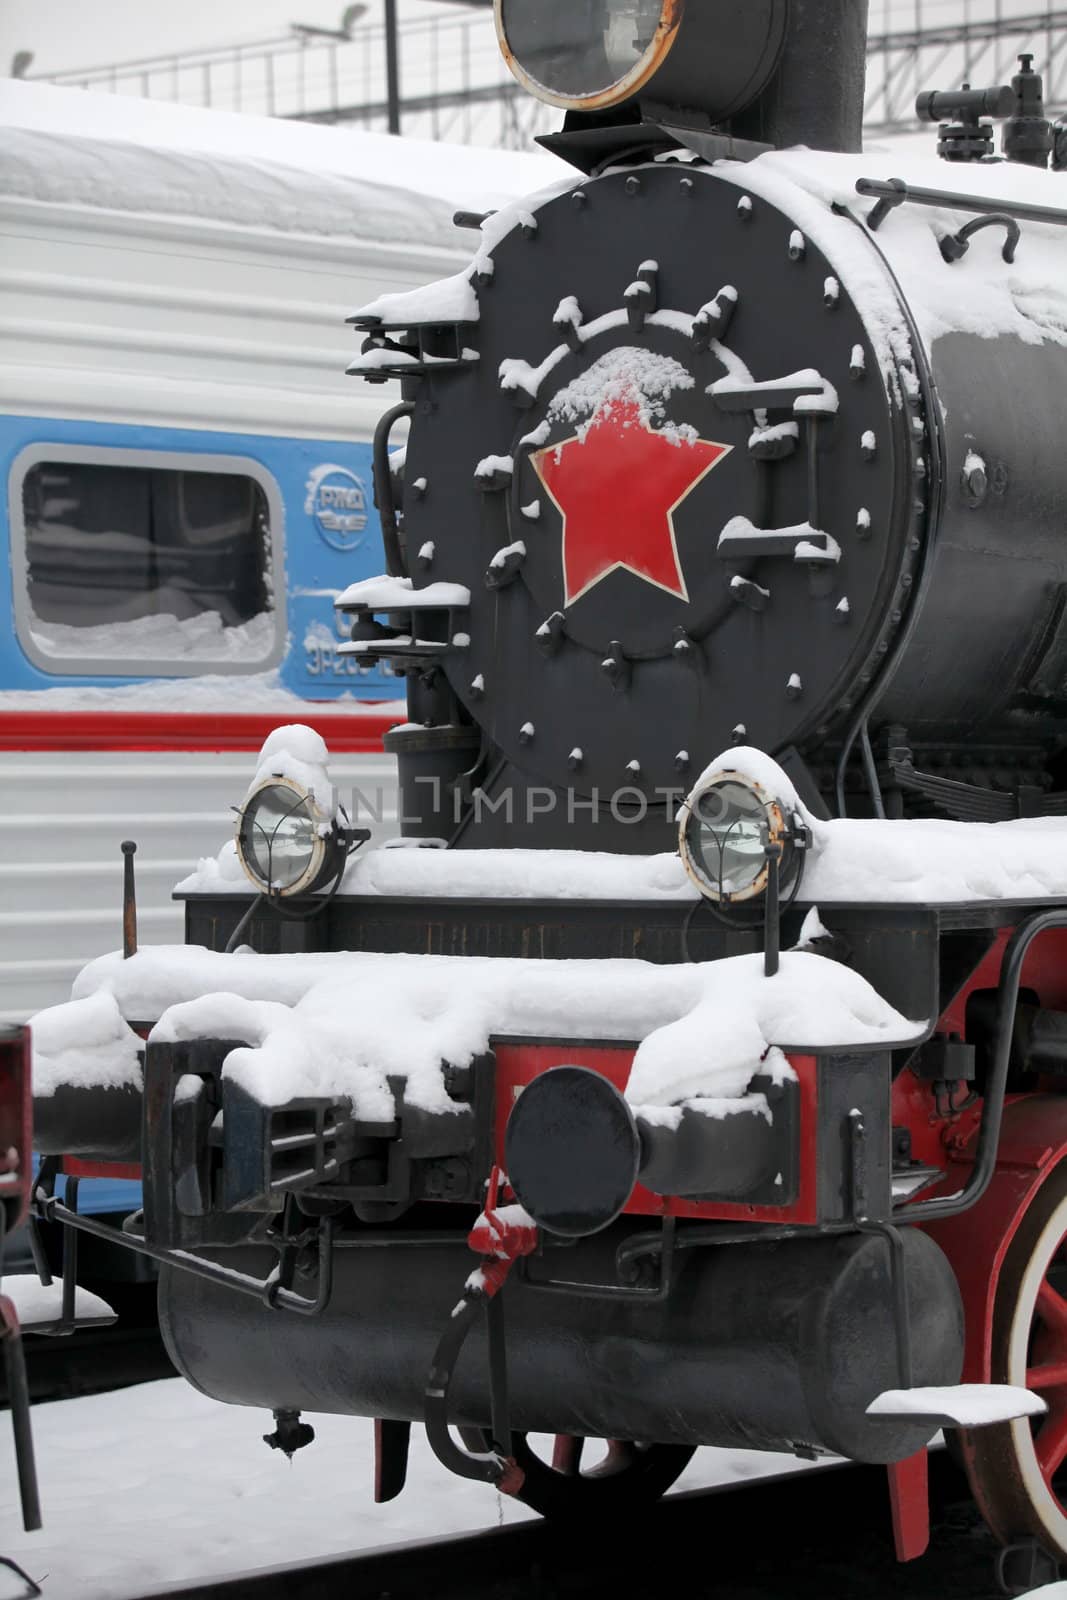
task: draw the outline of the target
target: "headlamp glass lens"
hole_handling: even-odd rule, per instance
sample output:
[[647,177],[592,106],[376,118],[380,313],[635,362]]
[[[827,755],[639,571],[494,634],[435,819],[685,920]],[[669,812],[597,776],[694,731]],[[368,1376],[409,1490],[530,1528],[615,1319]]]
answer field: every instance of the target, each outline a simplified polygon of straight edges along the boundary
[[664,9],[663,0],[502,0],[501,15],[504,35],[517,64],[528,76],[551,93],[567,98],[593,98],[611,89],[637,67],[653,43]]
[[265,886],[282,893],[300,881],[312,864],[318,842],[316,814],[310,800],[286,786],[272,785],[263,788],[252,798],[243,815],[240,828],[240,845],[247,864]]
[[768,810],[756,792],[739,782],[727,780],[715,784],[696,800],[689,839],[708,879],[725,895],[737,895],[751,889],[766,867],[765,845],[768,837]]

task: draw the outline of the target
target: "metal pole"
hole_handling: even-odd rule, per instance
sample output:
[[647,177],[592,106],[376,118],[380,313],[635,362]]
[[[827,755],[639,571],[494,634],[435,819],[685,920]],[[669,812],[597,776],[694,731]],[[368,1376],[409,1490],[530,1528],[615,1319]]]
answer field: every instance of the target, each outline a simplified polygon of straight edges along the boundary
[[136,899],[133,857],[138,849],[134,841],[123,841],[121,847],[123,859],[123,958],[128,959],[137,953],[137,928]]
[[399,75],[399,47],[397,21],[397,0],[385,0],[385,29],[388,118],[388,133],[397,135],[401,133]]

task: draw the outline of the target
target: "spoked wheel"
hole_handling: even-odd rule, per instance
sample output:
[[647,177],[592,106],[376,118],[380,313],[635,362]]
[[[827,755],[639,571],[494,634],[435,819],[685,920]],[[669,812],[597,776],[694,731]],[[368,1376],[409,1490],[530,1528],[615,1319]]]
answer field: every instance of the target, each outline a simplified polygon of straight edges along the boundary
[[550,1447],[550,1460],[537,1453],[525,1434],[514,1434],[515,1457],[524,1474],[524,1483],[516,1497],[545,1517],[558,1520],[612,1514],[650,1504],[661,1497],[681,1475],[694,1453],[693,1447],[612,1440],[606,1441],[557,1434]]
[[1035,1200],[1008,1252],[1001,1275],[994,1311],[991,1380],[1028,1388],[1040,1394],[1048,1406],[1047,1415],[960,1433],[960,1442],[975,1498],[994,1534],[1005,1543],[1029,1536],[1037,1540],[1058,1560],[1067,1560],[1067,1163],[1051,1175]]

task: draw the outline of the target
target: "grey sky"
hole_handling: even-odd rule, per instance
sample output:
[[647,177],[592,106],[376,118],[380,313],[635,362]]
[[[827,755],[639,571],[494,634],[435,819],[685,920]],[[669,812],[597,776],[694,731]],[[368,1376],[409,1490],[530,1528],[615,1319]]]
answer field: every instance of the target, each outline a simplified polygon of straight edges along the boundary
[[[0,72],[5,72],[15,50],[28,49],[35,53],[33,72],[45,73],[101,65],[147,55],[254,41],[285,33],[291,20],[335,26],[343,7],[343,0],[0,0]],[[914,25],[917,5],[930,23],[961,20],[969,13],[975,20],[992,15],[998,0],[871,0],[872,27]],[[437,14],[451,8],[430,0],[399,0],[402,19]],[[1000,0],[1004,14],[1042,12],[1053,0]],[[372,13],[380,8],[377,0],[371,0]]]
[[[15,50],[26,49],[34,51],[34,74],[95,66],[164,53],[256,41],[285,34],[292,21],[335,27],[344,8],[343,0],[0,0],[0,71],[6,71]],[[401,19],[446,13],[454,7],[428,0],[399,0]],[[381,8],[377,0],[371,0],[371,16]]]

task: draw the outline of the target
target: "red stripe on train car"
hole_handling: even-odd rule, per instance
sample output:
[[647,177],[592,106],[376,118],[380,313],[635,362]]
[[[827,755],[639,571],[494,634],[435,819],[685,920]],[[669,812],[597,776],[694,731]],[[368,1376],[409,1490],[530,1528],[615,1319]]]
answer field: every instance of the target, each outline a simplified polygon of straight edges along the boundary
[[29,753],[50,751],[231,752],[257,751],[272,730],[288,721],[301,721],[319,732],[333,753],[380,754],[384,733],[403,719],[406,713],[394,709],[326,710],[310,704],[286,713],[223,714],[108,711],[0,711],[0,751]]
[[67,1176],[82,1178],[96,1178],[114,1180],[143,1181],[143,1169],[140,1163],[119,1163],[78,1159],[65,1156],[62,1161],[62,1172]]

